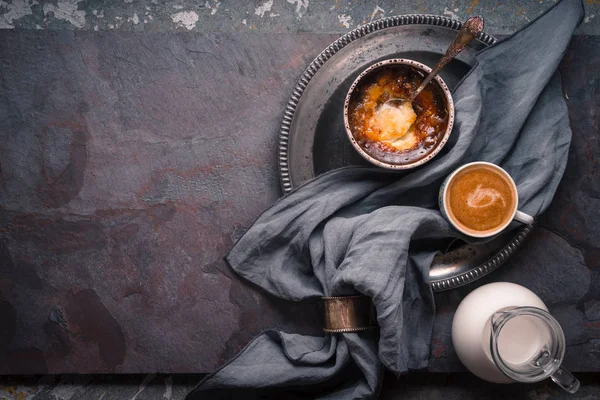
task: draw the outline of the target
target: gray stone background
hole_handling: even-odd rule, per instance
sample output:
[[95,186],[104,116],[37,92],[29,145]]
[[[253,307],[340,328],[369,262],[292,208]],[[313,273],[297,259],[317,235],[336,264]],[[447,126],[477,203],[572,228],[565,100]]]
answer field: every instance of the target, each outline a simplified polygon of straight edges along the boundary
[[[188,0],[109,0],[0,0],[0,28],[95,30],[137,31],[156,32],[175,30],[205,32],[302,32],[341,33],[367,22],[387,16],[418,13],[442,15],[462,20],[473,14],[484,14],[487,31],[495,35],[510,34],[539,15],[556,1],[552,0],[391,0],[374,1],[354,0],[261,0],[257,1],[215,0],[194,1]],[[578,34],[595,35],[600,33],[600,0],[584,0],[586,4],[586,14],[584,22],[578,30]]]
[[[480,13],[486,17],[486,30],[493,35],[510,34],[536,17],[552,4],[552,0],[493,1],[485,0],[346,1],[284,0],[251,1],[211,0],[204,1],[118,0],[108,1],[86,0],[0,0],[0,29],[25,29],[170,32],[174,31],[219,32],[299,32],[342,33],[363,23],[386,16],[414,13],[438,14],[460,19]],[[0,399],[138,399],[181,399],[200,379],[201,375],[97,375],[85,376],[0,377]],[[596,374],[581,374],[582,388],[574,397],[562,392],[550,382],[528,385],[496,386],[480,381],[467,374],[434,374],[418,373],[405,376],[398,379],[390,376],[386,380],[382,397],[392,399],[501,399],[508,398],[537,400],[556,399],[600,399],[600,376]],[[586,15],[577,35],[600,35],[600,0],[586,0]]]

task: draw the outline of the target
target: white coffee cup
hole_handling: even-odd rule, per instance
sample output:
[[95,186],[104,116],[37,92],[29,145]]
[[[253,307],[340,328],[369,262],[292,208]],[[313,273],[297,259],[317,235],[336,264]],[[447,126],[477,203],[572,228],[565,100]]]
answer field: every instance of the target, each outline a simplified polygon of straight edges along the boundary
[[[451,223],[454,228],[468,236],[479,238],[484,238],[493,236],[503,231],[514,220],[530,225],[534,223],[534,218],[527,214],[518,210],[518,193],[516,184],[510,175],[503,169],[497,165],[487,162],[479,161],[466,164],[458,168],[454,171],[445,179],[440,188],[438,200],[440,210],[443,216]],[[480,232],[472,229],[468,229],[457,222],[449,209],[448,194],[448,189],[453,181],[460,172],[479,165],[484,165],[494,170],[505,177],[511,188],[512,194],[515,199],[513,210],[511,210],[511,217],[507,219],[502,225],[492,230],[488,230]]]

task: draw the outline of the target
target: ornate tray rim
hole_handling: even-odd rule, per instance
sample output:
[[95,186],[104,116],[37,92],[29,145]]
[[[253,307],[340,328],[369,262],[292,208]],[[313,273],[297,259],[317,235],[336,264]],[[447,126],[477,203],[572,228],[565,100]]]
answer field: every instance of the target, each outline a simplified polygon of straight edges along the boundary
[[[427,25],[436,26],[459,30],[462,25],[460,21],[442,16],[425,14],[410,14],[387,17],[362,25],[343,35],[328,46],[310,63],[299,78],[285,107],[284,114],[279,133],[278,150],[278,168],[282,190],[286,194],[293,190],[289,167],[289,143],[291,126],[299,101],[310,81],[320,69],[330,58],[347,45],[372,33],[383,29],[406,25]],[[488,261],[477,267],[451,277],[429,282],[433,291],[443,291],[453,289],[465,285],[485,276],[499,267],[519,248],[524,240],[533,231],[533,226],[525,226],[519,230],[511,241]],[[481,42],[488,46],[495,44],[499,40],[483,32],[476,37]]]

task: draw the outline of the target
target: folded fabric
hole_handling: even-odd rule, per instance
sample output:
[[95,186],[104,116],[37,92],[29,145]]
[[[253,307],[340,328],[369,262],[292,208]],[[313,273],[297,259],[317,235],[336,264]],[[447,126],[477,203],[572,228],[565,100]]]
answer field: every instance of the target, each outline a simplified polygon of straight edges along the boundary
[[437,249],[421,245],[431,240],[460,236],[441,216],[437,207],[437,192],[444,177],[461,164],[479,159],[499,164],[511,174],[518,186],[520,209],[532,215],[538,215],[548,207],[564,171],[571,137],[566,105],[562,97],[560,78],[557,70],[574,30],[584,16],[581,0],[563,0],[518,33],[478,54],[478,62],[454,92],[456,114],[454,130],[444,151],[423,167],[403,176],[375,168],[350,167],[326,173],[305,184],[282,199],[258,218],[227,256],[231,269],[278,298],[295,301],[360,293],[370,297],[376,307],[379,330],[313,337],[269,331],[254,339],[236,358],[201,382],[187,398],[217,399],[230,398],[293,398],[364,399],[376,397],[381,385],[384,366],[397,373],[427,367],[435,306],[427,272]]

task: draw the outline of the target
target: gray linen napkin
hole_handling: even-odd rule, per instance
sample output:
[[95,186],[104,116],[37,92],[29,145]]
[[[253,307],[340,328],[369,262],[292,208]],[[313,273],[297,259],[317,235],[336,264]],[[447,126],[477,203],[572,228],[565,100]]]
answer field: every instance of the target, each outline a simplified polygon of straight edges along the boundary
[[436,250],[413,246],[418,241],[459,236],[439,214],[436,200],[440,183],[449,172],[468,161],[482,160],[500,164],[514,177],[519,189],[520,210],[536,216],[548,207],[565,168],[571,136],[566,105],[562,97],[560,78],[557,70],[574,30],[584,16],[581,0],[564,0],[515,35],[479,54],[477,64],[455,91],[456,122],[450,141],[442,153],[422,168],[403,176],[377,169],[353,167],[329,172],[309,182],[282,199],[260,216],[227,256],[230,266],[240,275],[273,295],[287,300],[300,301],[326,296],[362,293],[372,299],[377,311],[379,331],[338,334],[316,337],[269,331],[254,339],[235,359],[202,381],[188,397],[207,399],[240,398],[294,398],[363,399],[376,397],[380,388],[384,366],[397,373],[426,367],[435,309],[433,295],[428,282],[428,271]]

